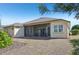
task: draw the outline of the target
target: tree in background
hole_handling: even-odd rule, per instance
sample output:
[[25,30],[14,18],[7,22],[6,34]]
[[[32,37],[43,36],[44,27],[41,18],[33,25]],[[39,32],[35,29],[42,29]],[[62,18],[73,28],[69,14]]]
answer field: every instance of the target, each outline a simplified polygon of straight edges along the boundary
[[76,25],[72,26],[71,30],[78,29],[79,31],[79,25]]
[[75,25],[73,26],[72,27],[70,32],[73,34],[71,35],[78,35],[79,33],[79,25]]
[[53,4],[49,4],[52,9],[49,8],[47,4],[39,4],[38,7],[39,11],[41,14],[42,15],[49,12],[55,12],[68,13],[70,16],[73,12],[74,14],[74,18],[79,19],[79,4],[77,3],[57,3],[59,4],[55,3]]

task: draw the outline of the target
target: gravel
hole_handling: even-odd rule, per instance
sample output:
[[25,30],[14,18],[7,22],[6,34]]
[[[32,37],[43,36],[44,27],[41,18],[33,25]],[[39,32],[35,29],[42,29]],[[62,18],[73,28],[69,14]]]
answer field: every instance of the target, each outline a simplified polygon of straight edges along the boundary
[[0,50],[0,54],[6,53],[15,49],[19,49],[25,46],[25,43],[18,42],[14,41],[13,45],[10,46],[6,48],[1,48]]
[[56,39],[46,40],[42,40],[36,39],[38,40],[30,39],[26,39],[18,38],[14,38],[14,44],[12,46],[2,49],[0,49],[0,54],[5,55],[67,55],[71,54],[72,47],[70,43],[69,44],[69,39]]

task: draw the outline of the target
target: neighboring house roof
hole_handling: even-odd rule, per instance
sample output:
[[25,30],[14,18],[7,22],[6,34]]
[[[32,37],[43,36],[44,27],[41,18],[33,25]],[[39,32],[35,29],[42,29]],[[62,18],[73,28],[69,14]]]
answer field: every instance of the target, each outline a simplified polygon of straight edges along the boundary
[[24,23],[24,25],[28,25],[37,23],[41,23],[51,21],[55,21],[62,20],[67,22],[71,22],[63,19],[52,18],[46,17],[40,17],[40,18],[27,22]]
[[7,27],[12,27],[10,26],[18,27],[22,27],[24,25],[20,23],[15,23],[10,25],[4,26]]

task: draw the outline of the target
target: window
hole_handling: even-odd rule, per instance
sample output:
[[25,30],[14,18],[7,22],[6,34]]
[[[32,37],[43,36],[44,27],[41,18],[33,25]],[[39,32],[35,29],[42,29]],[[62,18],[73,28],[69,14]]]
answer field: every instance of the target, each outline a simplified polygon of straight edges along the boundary
[[58,32],[58,26],[56,25],[54,25],[54,32]]
[[54,32],[62,32],[63,30],[63,25],[54,25]]
[[59,32],[63,32],[63,25],[59,25]]

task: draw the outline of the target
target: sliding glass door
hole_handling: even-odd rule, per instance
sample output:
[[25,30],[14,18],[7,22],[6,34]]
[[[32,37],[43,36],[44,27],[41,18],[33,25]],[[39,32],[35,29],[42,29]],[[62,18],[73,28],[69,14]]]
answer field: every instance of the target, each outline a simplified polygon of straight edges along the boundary
[[42,25],[37,25],[29,27],[25,27],[24,29],[25,37],[33,36],[36,37],[49,37],[50,35],[50,25],[49,24],[46,24]]
[[41,28],[40,31],[40,35],[41,37],[45,37],[46,35],[46,28]]

